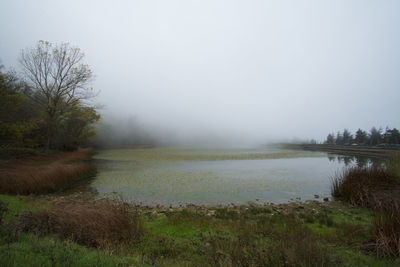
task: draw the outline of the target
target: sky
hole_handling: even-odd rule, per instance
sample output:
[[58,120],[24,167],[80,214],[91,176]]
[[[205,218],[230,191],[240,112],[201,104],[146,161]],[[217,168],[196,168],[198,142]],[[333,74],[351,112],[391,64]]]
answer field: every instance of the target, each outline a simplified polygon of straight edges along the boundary
[[292,140],[296,138],[323,140],[327,134],[346,128],[353,132],[359,128],[368,130],[372,127],[400,127],[399,105],[400,95],[400,1],[344,0],[278,0],[274,1],[260,0],[239,1],[235,0],[115,0],[111,1],[83,0],[60,1],[56,0],[2,0],[0,6],[0,60],[5,67],[20,70],[18,59],[22,49],[33,47],[40,39],[55,43],[68,42],[85,52],[85,61],[97,76],[91,86],[100,93],[95,101],[102,106],[100,112],[107,117],[127,118],[134,117],[144,123],[166,131],[186,140],[195,139],[235,140],[235,142],[260,142]]

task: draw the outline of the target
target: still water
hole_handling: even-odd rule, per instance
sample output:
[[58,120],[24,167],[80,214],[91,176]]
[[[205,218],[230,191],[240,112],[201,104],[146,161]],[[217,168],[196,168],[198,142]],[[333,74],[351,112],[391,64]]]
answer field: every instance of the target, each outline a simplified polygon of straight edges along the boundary
[[247,204],[253,202],[262,204],[271,202],[280,203],[298,199],[305,200],[315,199],[316,194],[320,200],[325,197],[330,197],[331,178],[348,164],[357,164],[349,157],[342,158],[324,153],[274,148],[242,149],[191,149],[169,148],[151,148],[149,149],[136,149],[102,150],[94,158],[99,172],[90,185],[102,195],[111,196],[118,195],[138,204],[173,206],[190,204],[207,205]]

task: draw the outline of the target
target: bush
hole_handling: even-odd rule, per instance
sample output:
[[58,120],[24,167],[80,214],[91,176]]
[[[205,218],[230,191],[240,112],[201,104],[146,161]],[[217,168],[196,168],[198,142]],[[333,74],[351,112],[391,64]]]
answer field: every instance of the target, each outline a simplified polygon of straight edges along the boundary
[[23,213],[20,217],[19,229],[25,232],[30,232],[39,235],[43,235],[51,233],[66,239],[71,239],[80,244],[92,247],[100,247],[104,248],[111,244],[116,244],[126,241],[137,241],[141,238],[143,231],[142,223],[138,213],[126,204],[121,203],[117,205],[106,200],[89,203],[79,202],[71,202],[59,203],[49,210],[45,210]]
[[386,169],[382,167],[352,167],[344,170],[343,172],[332,179],[332,196],[343,200],[352,204],[364,207],[375,208],[381,207],[386,204],[390,204],[392,201],[390,194],[392,193],[392,189],[399,188],[400,185],[395,176],[390,175]]
[[400,199],[399,195],[400,189],[400,184],[396,173],[393,172],[393,168],[388,169],[381,167],[354,167],[346,170],[340,175],[333,179],[332,184],[332,195],[354,205],[371,208],[375,211],[372,223],[375,242],[375,248],[377,255],[384,256],[391,256],[400,257]]
[[41,153],[37,150],[31,148],[11,147],[6,147],[2,146],[4,147],[0,147],[0,159],[5,160],[13,159],[17,159],[29,157],[41,155],[39,154]]

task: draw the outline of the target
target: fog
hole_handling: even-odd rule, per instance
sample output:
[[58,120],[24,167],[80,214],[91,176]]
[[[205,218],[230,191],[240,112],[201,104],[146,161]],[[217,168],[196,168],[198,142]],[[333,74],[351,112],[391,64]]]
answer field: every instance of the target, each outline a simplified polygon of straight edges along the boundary
[[368,130],[373,126],[400,127],[399,105],[400,93],[400,31],[400,1],[339,0],[331,1],[266,1],[262,0],[244,1],[227,0],[179,1],[175,0],[109,1],[2,0],[0,12],[0,59],[5,67],[19,70],[18,59],[21,49],[35,45],[38,40],[46,40],[55,43],[66,42],[79,47],[85,52],[87,62],[97,77],[92,86],[100,92],[95,102],[103,107],[100,111],[110,127],[114,127],[113,135],[127,136],[130,131],[126,126],[129,119],[133,117],[140,136],[156,139],[161,143],[250,144],[293,140],[294,138],[323,140],[327,134],[346,128],[353,132],[359,128]]

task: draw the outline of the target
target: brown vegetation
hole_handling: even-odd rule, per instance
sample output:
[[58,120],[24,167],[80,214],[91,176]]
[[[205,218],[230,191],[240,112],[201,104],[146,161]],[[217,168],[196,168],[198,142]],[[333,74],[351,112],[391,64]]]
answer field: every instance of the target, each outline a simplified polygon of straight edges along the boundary
[[400,202],[400,182],[394,175],[389,173],[384,167],[376,167],[373,166],[369,167],[353,167],[346,169],[340,174],[333,179],[332,195],[336,197],[351,203],[351,204],[374,209],[391,209],[392,205],[397,203],[398,206]]
[[398,208],[391,211],[391,212],[387,211],[376,214],[373,220],[373,229],[375,236],[375,244],[378,255],[383,256],[400,256],[400,211]]
[[110,244],[120,244],[126,241],[135,241],[139,240],[142,234],[143,230],[142,224],[137,211],[133,210],[129,205],[121,203],[114,203],[110,201],[103,200],[94,202],[72,201],[71,200],[55,204],[51,209],[24,213],[21,215],[19,228],[23,231],[30,232],[41,235],[50,233],[58,235],[62,238],[71,239],[80,244],[92,247],[97,247],[106,248]]
[[358,167],[354,167],[347,169],[340,175],[333,179],[332,194],[335,197],[351,203],[352,204],[373,209],[375,213],[373,220],[373,230],[375,238],[375,249],[377,254],[381,256],[400,256],[400,183],[398,178],[386,168],[382,167],[371,167],[362,168]]
[[82,176],[93,172],[94,168],[87,161],[90,157],[91,149],[82,149],[74,152],[60,153],[50,155],[17,160],[6,162],[0,164],[0,193],[25,194],[52,192],[61,188]]

